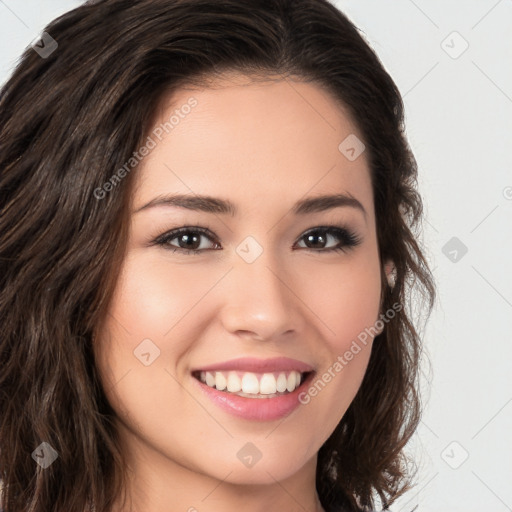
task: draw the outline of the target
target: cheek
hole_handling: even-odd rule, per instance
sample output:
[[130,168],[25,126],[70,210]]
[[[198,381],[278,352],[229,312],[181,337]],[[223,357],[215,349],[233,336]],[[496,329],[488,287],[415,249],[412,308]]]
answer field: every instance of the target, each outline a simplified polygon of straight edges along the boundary
[[333,430],[346,411],[356,394],[364,377],[371,353],[373,338],[376,334],[374,328],[379,315],[381,280],[377,251],[359,255],[336,266],[318,266],[313,274],[315,285],[311,286],[312,282],[306,283],[309,291],[303,290],[304,296],[308,298],[308,305],[318,317],[315,322],[321,333],[322,345],[318,347],[318,353],[322,355],[323,364],[302,399],[302,403],[311,410],[311,417],[319,418],[326,436]]
[[[109,309],[107,317],[95,346],[96,355],[103,379],[107,379],[106,388],[113,387],[122,377],[124,381],[137,382],[144,382],[144,387],[161,389],[154,380],[157,374],[156,368],[164,369],[165,363],[176,359],[187,347],[180,346],[179,339],[185,340],[189,338],[179,334],[185,322],[180,322],[198,299],[182,272],[173,272],[172,277],[160,262],[145,261],[134,253],[125,259]],[[137,400],[143,386],[129,391],[128,396]],[[144,358],[152,362],[145,367]],[[123,378],[129,371],[129,378]]]
[[[128,358],[131,365],[134,349],[145,339],[149,338],[157,344],[168,360],[176,360],[194,344],[190,340],[204,328],[200,323],[211,321],[213,312],[218,310],[217,305],[203,298],[213,288],[227,269],[205,263],[192,264],[186,262],[182,265],[170,262],[161,256],[150,258],[134,251],[125,261],[111,305],[108,326],[113,340],[124,340],[117,345],[117,350],[124,353],[119,358]],[[309,258],[302,257],[291,264],[286,273],[286,282],[297,297],[296,304],[288,303],[287,307],[298,307],[309,326],[303,335],[319,338],[318,355],[323,364],[333,364],[338,356],[350,350],[354,340],[371,341],[364,331],[374,325],[379,313],[380,279],[377,251],[367,250],[330,259],[326,257],[320,264],[317,256]],[[366,358],[363,344],[360,353],[351,366],[354,372],[364,372],[364,362]]]
[[331,265],[320,265],[312,263],[310,268],[305,268],[303,273],[306,277],[297,282],[297,289],[311,311],[311,322],[320,329],[320,335],[331,354],[341,354],[350,349],[353,340],[359,339],[364,340],[366,330],[374,325],[379,315],[381,280],[377,251],[361,251],[360,253],[351,255],[339,262]]
[[182,266],[169,264],[164,258],[147,258],[139,257],[136,253],[126,259],[111,306],[112,315],[125,327],[124,337],[127,331],[131,333],[133,339],[151,337],[160,340],[175,337],[175,333],[180,331],[180,321],[190,313],[201,298],[218,278],[210,272],[196,265]]

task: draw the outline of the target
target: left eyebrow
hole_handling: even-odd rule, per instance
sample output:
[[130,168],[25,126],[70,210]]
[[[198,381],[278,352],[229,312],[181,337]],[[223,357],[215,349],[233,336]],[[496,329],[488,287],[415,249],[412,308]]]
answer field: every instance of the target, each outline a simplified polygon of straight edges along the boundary
[[[178,195],[168,195],[158,196],[134,211],[136,213],[154,207],[161,206],[176,207],[216,214],[228,214],[234,217],[237,213],[238,209],[231,201],[204,195],[190,195],[180,194]],[[339,207],[350,207],[358,209],[363,213],[366,221],[367,213],[360,201],[350,195],[344,194],[337,194],[333,195],[324,195],[302,199],[296,202],[292,208],[292,213],[296,215],[303,215],[327,210]]]

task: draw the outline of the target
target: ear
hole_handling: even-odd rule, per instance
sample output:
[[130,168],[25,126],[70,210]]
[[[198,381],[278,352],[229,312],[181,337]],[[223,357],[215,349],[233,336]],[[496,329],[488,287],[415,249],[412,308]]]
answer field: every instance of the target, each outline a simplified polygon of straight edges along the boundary
[[[380,309],[379,307],[380,315],[382,312],[382,307],[384,302],[384,298],[386,293],[386,286],[388,286],[392,289],[394,287],[396,274],[396,268],[393,261],[389,259],[384,262],[383,267],[383,271],[381,268],[381,274],[383,282],[383,287],[382,285],[381,290]],[[384,326],[377,335],[377,336],[383,332]]]
[[393,261],[391,260],[387,260],[384,265],[384,269],[386,276],[387,281],[390,287],[393,288],[395,283],[396,275],[396,269]]
[[380,311],[383,305],[385,295],[388,287],[392,289],[394,287],[396,274],[396,269],[394,263],[390,258],[384,262],[383,266],[383,270],[381,269],[382,282],[380,304]]

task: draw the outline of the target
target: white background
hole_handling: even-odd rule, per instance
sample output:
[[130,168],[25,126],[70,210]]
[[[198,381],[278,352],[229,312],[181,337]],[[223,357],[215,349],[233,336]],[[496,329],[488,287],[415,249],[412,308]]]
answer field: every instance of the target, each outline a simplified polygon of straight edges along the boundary
[[[422,423],[409,448],[420,466],[416,487],[392,508],[393,512],[408,512],[419,504],[418,510],[428,512],[512,512],[512,269],[512,0],[506,0],[399,0],[394,2],[378,0],[336,0],[335,4],[357,25],[399,87],[405,102],[407,133],[419,165],[419,184],[425,205],[424,244],[437,281],[439,299],[423,336],[432,367],[424,366],[425,409]],[[7,79],[23,49],[38,35],[50,20],[81,3],[73,0],[0,0],[0,84]],[[454,237],[468,249],[464,256],[456,246],[446,245]],[[448,258],[455,247],[457,262]]]

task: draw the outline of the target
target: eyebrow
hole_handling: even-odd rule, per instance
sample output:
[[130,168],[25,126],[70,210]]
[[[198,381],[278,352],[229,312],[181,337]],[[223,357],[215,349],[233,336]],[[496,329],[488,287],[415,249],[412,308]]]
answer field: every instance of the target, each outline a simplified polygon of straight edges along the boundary
[[[164,195],[156,197],[133,212],[135,213],[159,206],[176,207],[216,214],[227,214],[233,216],[237,215],[237,208],[231,201],[206,195],[191,195],[180,194],[176,195]],[[366,221],[367,213],[361,202],[352,196],[347,194],[336,194],[334,195],[324,195],[302,199],[296,202],[292,208],[292,213],[296,215],[302,215],[329,210],[330,209],[340,207],[350,207],[358,209],[363,213]]]

